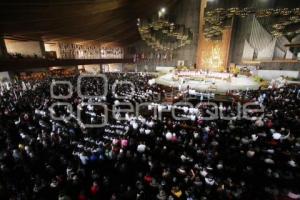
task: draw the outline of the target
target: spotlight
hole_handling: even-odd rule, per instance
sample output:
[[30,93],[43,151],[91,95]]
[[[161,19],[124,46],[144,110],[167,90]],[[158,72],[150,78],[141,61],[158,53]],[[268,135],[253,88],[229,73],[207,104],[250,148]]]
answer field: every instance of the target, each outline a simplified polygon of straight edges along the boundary
[[164,8],[161,8],[161,13],[165,13],[166,12],[166,8],[162,7]]

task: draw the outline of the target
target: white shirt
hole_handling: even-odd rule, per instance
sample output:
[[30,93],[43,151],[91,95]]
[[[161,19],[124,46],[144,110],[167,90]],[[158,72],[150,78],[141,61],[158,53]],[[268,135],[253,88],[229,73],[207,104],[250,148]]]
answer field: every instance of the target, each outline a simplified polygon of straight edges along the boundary
[[141,153],[145,152],[146,149],[146,145],[142,144],[139,144],[137,148],[137,151]]
[[80,159],[82,164],[85,165],[87,164],[88,157],[84,155],[82,154],[84,153],[80,153],[79,156]]

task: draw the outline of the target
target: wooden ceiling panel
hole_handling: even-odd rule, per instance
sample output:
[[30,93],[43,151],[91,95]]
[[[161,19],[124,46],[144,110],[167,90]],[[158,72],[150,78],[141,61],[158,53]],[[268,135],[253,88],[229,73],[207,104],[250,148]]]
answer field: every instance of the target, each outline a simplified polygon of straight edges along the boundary
[[139,36],[136,25],[136,19],[139,17],[147,17],[153,15],[160,7],[165,6],[171,7],[176,1],[172,0],[82,0],[30,0],[26,1],[12,0],[2,0],[0,3],[0,34],[6,36],[33,39],[54,40],[58,41],[65,40],[71,40],[75,42],[80,42],[87,41],[104,43],[113,42],[118,42],[124,44],[129,44],[139,39]]

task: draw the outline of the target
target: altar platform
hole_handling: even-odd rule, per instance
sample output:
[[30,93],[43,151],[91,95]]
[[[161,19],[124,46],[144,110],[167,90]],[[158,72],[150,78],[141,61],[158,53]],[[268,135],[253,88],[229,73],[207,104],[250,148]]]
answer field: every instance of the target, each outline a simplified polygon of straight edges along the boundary
[[193,76],[189,77],[190,76],[178,76],[174,73],[169,73],[161,76],[157,78],[155,82],[158,84],[171,87],[175,87],[179,89],[185,89],[189,86],[189,89],[193,89],[199,91],[213,91],[219,93],[224,93],[230,90],[255,90],[259,89],[260,85],[251,77],[240,75],[236,77],[230,74],[226,73],[223,74],[218,72],[216,73],[212,72],[204,77],[202,75],[197,78],[197,77]]

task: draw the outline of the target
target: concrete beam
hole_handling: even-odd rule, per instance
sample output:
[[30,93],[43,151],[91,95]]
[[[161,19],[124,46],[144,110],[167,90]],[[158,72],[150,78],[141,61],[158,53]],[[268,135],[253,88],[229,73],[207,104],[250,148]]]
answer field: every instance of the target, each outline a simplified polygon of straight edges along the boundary
[[134,62],[132,58],[126,59],[52,59],[41,59],[35,58],[31,59],[25,58],[21,58],[19,59],[4,59],[0,60],[0,71],[9,71],[20,70],[28,68],[40,68],[58,66],[74,66],[81,65],[98,64],[102,64],[123,63],[134,63]]

